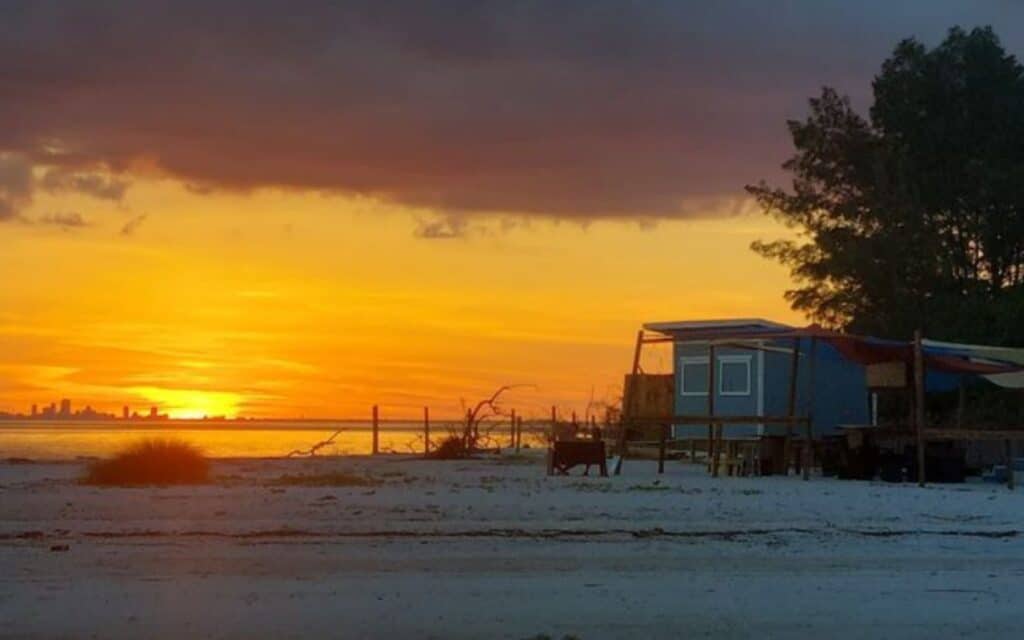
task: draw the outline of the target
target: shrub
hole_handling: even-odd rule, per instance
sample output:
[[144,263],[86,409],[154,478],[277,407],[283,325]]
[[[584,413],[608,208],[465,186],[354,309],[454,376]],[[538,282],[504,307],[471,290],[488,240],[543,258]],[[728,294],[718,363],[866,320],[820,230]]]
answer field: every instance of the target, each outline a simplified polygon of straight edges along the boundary
[[460,459],[468,457],[470,453],[466,446],[465,440],[461,435],[455,434],[451,434],[441,441],[434,451],[431,452],[430,457],[443,460]]
[[206,483],[209,478],[209,464],[200,450],[189,443],[167,439],[148,439],[129,445],[111,458],[98,461],[90,465],[82,481],[86,484],[108,486],[177,485]]

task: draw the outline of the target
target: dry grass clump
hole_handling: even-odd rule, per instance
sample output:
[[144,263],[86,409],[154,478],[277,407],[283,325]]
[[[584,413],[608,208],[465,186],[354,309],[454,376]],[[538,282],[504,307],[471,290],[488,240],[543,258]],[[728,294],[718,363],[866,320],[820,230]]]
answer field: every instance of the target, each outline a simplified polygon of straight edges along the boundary
[[445,460],[452,460],[463,459],[469,457],[471,452],[466,446],[466,442],[463,436],[455,434],[451,434],[441,441],[429,455],[430,458]]
[[91,463],[83,480],[84,484],[107,486],[185,485],[206,483],[209,479],[209,464],[199,448],[185,442],[171,439],[146,439],[128,446],[111,458]]
[[320,474],[303,474],[297,475],[285,474],[273,480],[268,484],[280,486],[321,487],[329,487],[370,486],[374,484],[372,480],[362,476],[344,472],[333,472]]

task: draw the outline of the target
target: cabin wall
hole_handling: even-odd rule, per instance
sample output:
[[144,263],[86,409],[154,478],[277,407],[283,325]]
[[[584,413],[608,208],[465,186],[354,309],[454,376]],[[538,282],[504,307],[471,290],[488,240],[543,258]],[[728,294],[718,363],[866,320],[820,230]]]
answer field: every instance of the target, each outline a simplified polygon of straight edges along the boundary
[[[837,433],[839,424],[866,424],[870,418],[864,366],[846,360],[832,347],[824,341],[818,341],[814,393],[810,394],[810,338],[801,338],[797,385],[797,415],[807,415],[813,395],[814,436],[819,437]],[[792,340],[764,341],[769,350],[754,350],[731,347],[716,347],[716,358],[743,355],[751,357],[751,394],[747,396],[724,396],[719,393],[715,395],[715,415],[757,415],[786,416],[788,412]],[[707,345],[677,342],[674,352],[676,379],[676,413],[682,415],[707,415],[707,395],[682,395],[681,362],[701,357],[706,361],[708,353]],[[787,431],[784,425],[745,424],[740,426],[727,426],[723,437],[741,438],[762,435],[783,435]],[[707,437],[707,426],[678,425],[674,429],[675,437]],[[793,434],[803,436],[803,428],[797,428]]]
[[[764,403],[763,384],[764,357],[759,351],[732,347],[715,347],[716,368],[714,396],[715,414],[723,416],[734,415],[741,416],[760,415]],[[708,415],[707,374],[708,346],[690,343],[677,343],[674,348],[674,359],[676,386],[676,415]],[[760,435],[763,425],[747,423],[727,424],[726,433],[731,437],[754,437]],[[676,437],[706,437],[708,427],[699,425],[677,425],[672,429]],[[703,386],[695,390],[686,388],[688,381],[696,381],[698,376],[703,378]],[[742,392],[735,389],[744,376],[748,380]],[[700,376],[688,375],[692,373],[700,372]],[[741,373],[745,368],[746,376]]]

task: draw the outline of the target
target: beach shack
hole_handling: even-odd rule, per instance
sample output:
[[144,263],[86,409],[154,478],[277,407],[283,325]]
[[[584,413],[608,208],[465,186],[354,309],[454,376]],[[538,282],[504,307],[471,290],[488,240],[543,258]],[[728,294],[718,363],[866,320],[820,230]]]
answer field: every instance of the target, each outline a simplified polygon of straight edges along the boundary
[[[644,329],[671,339],[673,348],[674,415],[711,415],[744,419],[726,423],[722,438],[737,439],[786,434],[785,424],[743,418],[772,416],[813,416],[811,436],[836,435],[839,424],[866,424],[871,420],[871,402],[864,365],[848,360],[828,342],[814,340],[814,336],[791,336],[796,328],[762,319],[731,319],[702,321],[658,322],[645,324]],[[671,435],[676,438],[701,436],[701,425],[673,424]]]
[[[728,473],[787,473],[794,467],[807,478],[811,465],[819,461],[824,472],[829,443],[839,446],[846,458],[842,467],[857,477],[873,477],[877,460],[857,460],[851,452],[867,439],[881,443],[900,460],[897,465],[924,482],[926,466],[941,467],[940,444],[998,440],[1005,442],[1005,458],[1013,457],[1013,442],[1024,438],[1024,427],[1014,424],[968,424],[963,420],[964,382],[973,380],[1014,391],[1024,389],[1024,350],[925,340],[918,331],[913,342],[844,334],[815,326],[795,327],[759,318],[647,322],[638,333],[632,370],[625,379],[618,461],[615,468],[617,474],[631,438],[650,441],[653,432],[659,446],[659,470],[663,470],[667,447],[690,447],[690,458],[695,460],[698,442],[713,476],[722,464]],[[927,412],[927,396],[960,388],[960,399],[953,424],[943,424]],[[671,348],[671,374],[644,373],[640,362],[643,346],[667,342]],[[884,424],[879,424],[879,396],[900,399],[900,410]]]

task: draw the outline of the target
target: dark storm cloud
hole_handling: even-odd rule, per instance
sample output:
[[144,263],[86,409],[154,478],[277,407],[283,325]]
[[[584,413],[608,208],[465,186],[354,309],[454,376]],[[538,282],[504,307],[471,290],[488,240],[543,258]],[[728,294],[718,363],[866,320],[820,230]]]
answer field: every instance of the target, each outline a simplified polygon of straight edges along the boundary
[[743,183],[775,177],[788,151],[784,120],[802,114],[806,98],[824,84],[833,84],[863,105],[872,75],[898,39],[912,35],[934,44],[950,26],[992,24],[1013,52],[1024,44],[1024,6],[1015,3],[930,0],[899,3],[875,2],[372,2],[321,3],[301,2],[6,2],[0,10],[0,149],[28,154],[35,162],[71,172],[130,172],[141,165],[158,167],[199,190],[277,186],[366,194],[405,204],[457,212],[515,212],[567,217],[696,215],[707,209],[691,204],[739,198]]

